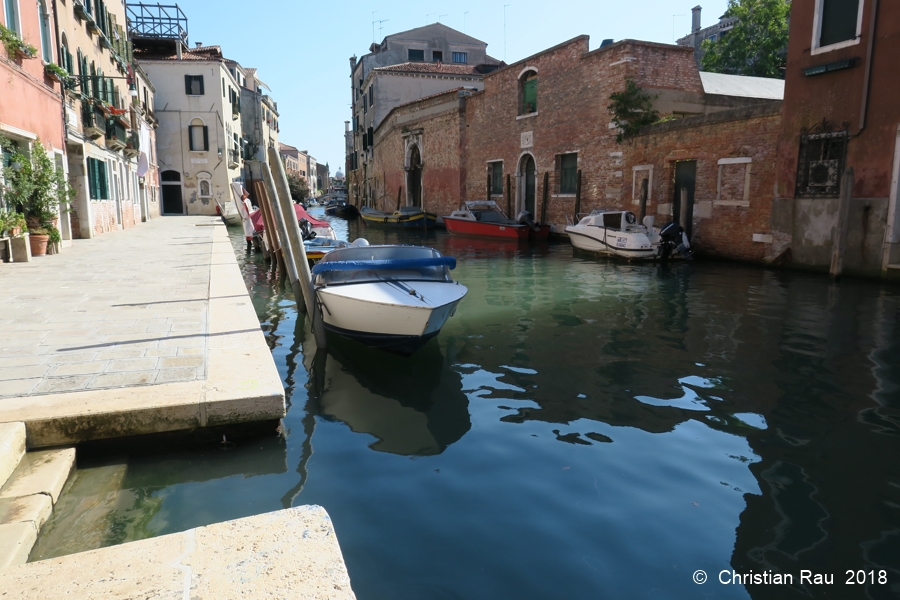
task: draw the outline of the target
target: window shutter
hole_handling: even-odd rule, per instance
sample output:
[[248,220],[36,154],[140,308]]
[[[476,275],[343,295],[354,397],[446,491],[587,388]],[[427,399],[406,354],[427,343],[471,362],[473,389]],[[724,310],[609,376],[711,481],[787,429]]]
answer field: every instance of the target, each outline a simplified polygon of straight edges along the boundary
[[186,95],[191,95],[191,76],[189,75],[185,75],[185,91]]
[[528,113],[537,111],[536,94],[537,96],[537,78],[533,78],[525,82],[523,86],[523,104],[524,102],[523,112]]
[[208,152],[209,148],[208,131],[208,126],[203,126],[203,146],[204,144],[203,150]]
[[200,95],[204,95],[205,92],[204,87],[204,78],[202,75],[197,77],[198,78],[199,86],[199,91]]
[[194,146],[194,138],[193,127],[195,126],[189,126],[188,128],[189,144],[189,149],[190,151],[194,151],[196,150]]

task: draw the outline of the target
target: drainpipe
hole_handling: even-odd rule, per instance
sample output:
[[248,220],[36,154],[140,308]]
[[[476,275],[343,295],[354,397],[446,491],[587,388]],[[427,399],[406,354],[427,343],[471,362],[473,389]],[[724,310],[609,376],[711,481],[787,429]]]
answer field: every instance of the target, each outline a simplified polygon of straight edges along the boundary
[[859,135],[865,129],[866,125],[868,102],[871,74],[871,65],[873,58],[873,54],[876,30],[876,20],[878,8],[878,0],[873,0],[870,18],[869,37],[868,41],[867,54],[861,103],[859,128],[854,137]]

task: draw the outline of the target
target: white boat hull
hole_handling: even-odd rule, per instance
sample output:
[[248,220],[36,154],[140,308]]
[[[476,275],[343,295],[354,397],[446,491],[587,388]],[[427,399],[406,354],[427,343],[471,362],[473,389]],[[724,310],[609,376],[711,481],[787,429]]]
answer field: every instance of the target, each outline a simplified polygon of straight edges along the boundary
[[614,255],[630,259],[651,260],[658,258],[659,252],[659,244],[652,244],[647,236],[641,233],[630,233],[599,227],[574,225],[566,227],[566,231],[573,246],[582,250],[596,253]]
[[467,287],[454,282],[424,281],[377,281],[364,283],[330,286],[317,289],[318,298],[322,305],[323,320],[326,327],[340,334],[368,344],[401,351],[416,349],[438,333],[467,292]]

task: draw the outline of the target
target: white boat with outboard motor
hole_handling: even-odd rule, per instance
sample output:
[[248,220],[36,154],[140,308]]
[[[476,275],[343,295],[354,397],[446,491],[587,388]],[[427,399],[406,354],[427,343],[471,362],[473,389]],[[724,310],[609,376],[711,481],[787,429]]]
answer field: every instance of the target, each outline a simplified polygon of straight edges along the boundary
[[468,290],[450,277],[450,271],[456,267],[456,260],[428,247],[395,245],[369,245],[365,239],[358,239],[350,247],[331,250],[312,268],[313,284],[326,329],[348,338],[403,355],[410,355],[440,331]]
[[644,217],[643,224],[639,224],[633,212],[621,210],[596,209],[586,215],[576,215],[577,223],[567,216],[568,225],[565,230],[573,246],[581,250],[618,256],[630,259],[650,260],[659,258],[661,240],[659,232],[654,226],[654,216]]

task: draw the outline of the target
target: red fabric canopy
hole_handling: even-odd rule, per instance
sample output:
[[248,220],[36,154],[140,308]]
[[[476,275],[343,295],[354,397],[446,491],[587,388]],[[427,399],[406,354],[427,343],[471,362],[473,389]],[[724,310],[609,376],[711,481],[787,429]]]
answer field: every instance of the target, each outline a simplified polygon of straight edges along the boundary
[[[308,220],[313,228],[318,227],[328,227],[331,225],[326,221],[320,220],[313,217],[299,204],[293,204],[297,220],[304,219]],[[251,220],[256,231],[261,232],[265,229],[263,218],[260,209],[250,213]]]

